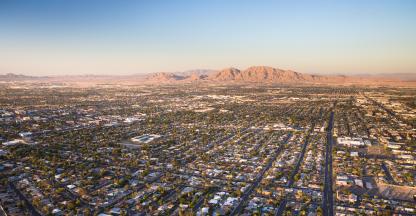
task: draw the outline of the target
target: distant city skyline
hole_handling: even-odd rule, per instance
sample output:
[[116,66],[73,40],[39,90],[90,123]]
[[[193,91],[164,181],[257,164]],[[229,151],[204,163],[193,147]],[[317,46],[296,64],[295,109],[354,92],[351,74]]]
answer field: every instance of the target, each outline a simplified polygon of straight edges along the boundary
[[87,74],[122,75],[157,72],[171,72],[195,69],[220,69],[231,67],[243,69],[255,65],[264,65],[313,74],[345,74],[416,73],[416,13],[416,2],[412,1],[298,1],[294,2],[284,1],[184,1],[79,1],[24,1],[2,0],[0,4],[0,74],[12,73],[30,75],[74,75]]

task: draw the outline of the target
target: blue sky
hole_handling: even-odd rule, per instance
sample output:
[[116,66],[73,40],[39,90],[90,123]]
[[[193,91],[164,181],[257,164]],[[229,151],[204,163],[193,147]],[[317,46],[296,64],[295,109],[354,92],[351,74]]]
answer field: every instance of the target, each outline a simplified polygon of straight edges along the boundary
[[75,0],[25,1],[17,0],[0,0],[0,73],[18,73],[34,75],[103,74],[127,74],[166,71],[178,71],[199,68],[218,69],[229,67],[245,68],[252,65],[265,65],[309,73],[338,74],[363,73],[416,73],[416,1],[351,0],[339,1],[271,1],[229,0],[192,1],[156,0],[143,1]]

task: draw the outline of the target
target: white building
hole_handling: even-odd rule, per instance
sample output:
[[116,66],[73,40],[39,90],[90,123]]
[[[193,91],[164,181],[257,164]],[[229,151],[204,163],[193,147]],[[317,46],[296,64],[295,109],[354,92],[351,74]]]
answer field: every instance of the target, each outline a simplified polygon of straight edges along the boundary
[[336,139],[338,144],[347,146],[352,147],[356,147],[365,146],[365,144],[362,138],[358,138],[344,137],[340,137]]

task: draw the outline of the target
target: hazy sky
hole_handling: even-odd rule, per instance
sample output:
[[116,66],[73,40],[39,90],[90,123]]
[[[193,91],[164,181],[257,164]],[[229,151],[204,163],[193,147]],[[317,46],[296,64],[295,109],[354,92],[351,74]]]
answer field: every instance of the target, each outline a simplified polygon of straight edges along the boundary
[[9,73],[18,73],[34,75],[103,74],[125,74],[167,71],[176,71],[199,68],[218,69],[232,66],[244,69],[252,65],[265,65],[311,73],[331,73],[335,74],[362,73],[416,73],[416,1],[384,0],[307,1],[199,0],[178,1],[170,0],[137,0],[133,1],[125,0],[61,0],[39,1],[0,0],[0,74]]

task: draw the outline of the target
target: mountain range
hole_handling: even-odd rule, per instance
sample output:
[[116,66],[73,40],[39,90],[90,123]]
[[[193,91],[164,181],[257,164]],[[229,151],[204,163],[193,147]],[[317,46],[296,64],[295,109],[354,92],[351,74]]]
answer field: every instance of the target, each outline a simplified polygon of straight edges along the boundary
[[29,76],[24,75],[20,74],[9,73],[2,75],[0,73],[0,81],[20,81],[31,80],[35,80],[44,79],[48,77]]
[[265,66],[253,66],[243,70],[235,68],[228,68],[217,71],[211,71],[208,73],[201,74],[196,72],[189,72],[185,74],[175,73],[155,73],[147,76],[146,80],[149,82],[170,83],[176,83],[193,82],[197,81],[202,82],[238,83],[295,83],[302,84],[300,83],[309,84],[355,84],[360,83],[364,84],[371,83],[387,83],[411,81],[404,79],[398,79],[392,76],[377,76],[357,75],[353,76],[337,75],[316,75],[301,73],[295,71],[276,68]]
[[5,82],[15,81],[30,82],[63,82],[67,83],[100,84],[172,84],[195,83],[207,83],[238,84],[242,83],[271,84],[312,84],[349,85],[349,84],[376,85],[416,86],[416,78],[415,74],[402,74],[396,77],[392,74],[376,75],[354,75],[350,76],[340,75],[315,75],[265,66],[253,66],[243,70],[235,68],[227,68],[220,70],[209,70],[201,69],[178,72],[162,72],[146,74],[124,75],[111,76],[110,75],[53,76],[43,77],[29,76],[12,74],[0,75],[0,81]]

